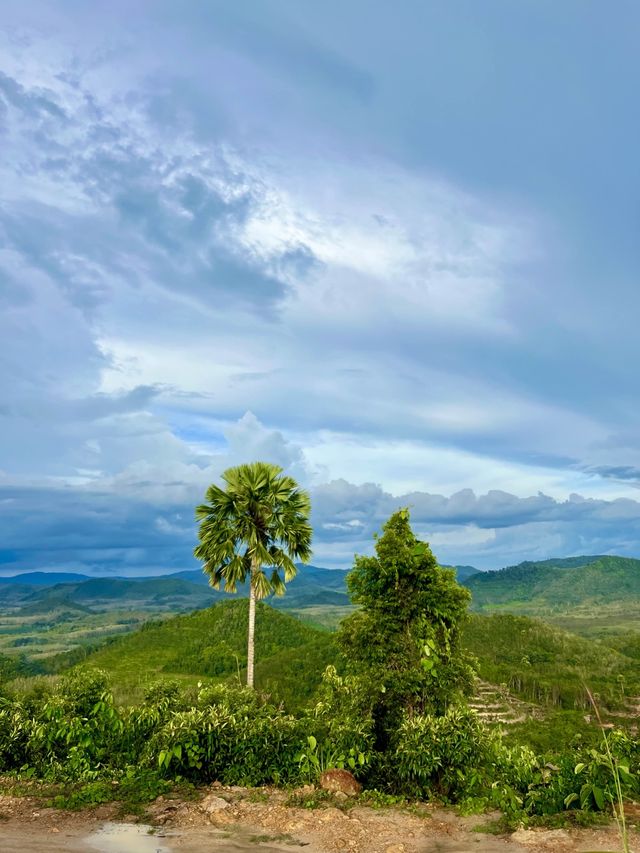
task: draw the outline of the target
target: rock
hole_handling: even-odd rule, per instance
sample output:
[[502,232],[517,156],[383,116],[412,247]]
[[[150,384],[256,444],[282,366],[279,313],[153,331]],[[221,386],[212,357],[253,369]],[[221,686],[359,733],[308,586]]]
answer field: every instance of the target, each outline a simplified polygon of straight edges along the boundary
[[346,819],[346,815],[338,809],[333,807],[328,807],[330,808],[323,809],[318,819],[323,822],[342,821]]
[[331,769],[323,772],[320,777],[319,784],[322,789],[332,792],[340,792],[350,796],[358,795],[362,789],[361,785],[349,771],[341,769]]
[[342,791],[336,791],[334,795],[335,800],[340,801],[344,801],[348,799],[348,795]]
[[405,853],[406,848],[404,844],[400,843],[394,843],[386,847],[385,853]]
[[572,840],[568,833],[564,830],[533,830],[519,829],[511,835],[511,839],[526,846],[532,846],[544,844],[551,844],[555,846],[573,846]]
[[294,790],[294,793],[305,796],[313,793],[316,789],[315,785],[311,784],[306,784]]
[[199,806],[202,811],[207,814],[211,814],[229,808],[229,803],[223,798],[211,794],[207,796],[200,802]]

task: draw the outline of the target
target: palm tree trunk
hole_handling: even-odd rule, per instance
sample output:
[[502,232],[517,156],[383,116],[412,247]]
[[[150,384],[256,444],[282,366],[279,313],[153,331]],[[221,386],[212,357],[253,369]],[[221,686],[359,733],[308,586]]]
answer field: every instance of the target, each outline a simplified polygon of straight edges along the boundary
[[248,638],[247,665],[247,686],[253,688],[254,684],[254,650],[255,628],[256,598],[254,578],[258,568],[256,564],[252,563],[250,580],[249,601],[249,615]]

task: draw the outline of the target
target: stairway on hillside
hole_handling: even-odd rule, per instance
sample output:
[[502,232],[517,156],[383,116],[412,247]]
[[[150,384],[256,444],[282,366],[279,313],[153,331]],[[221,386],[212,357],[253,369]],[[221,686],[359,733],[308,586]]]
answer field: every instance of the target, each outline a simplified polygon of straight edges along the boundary
[[484,722],[495,724],[510,725],[524,721],[529,718],[539,718],[543,716],[542,710],[538,706],[522,701],[508,691],[506,685],[495,685],[478,679],[474,696],[469,705]]

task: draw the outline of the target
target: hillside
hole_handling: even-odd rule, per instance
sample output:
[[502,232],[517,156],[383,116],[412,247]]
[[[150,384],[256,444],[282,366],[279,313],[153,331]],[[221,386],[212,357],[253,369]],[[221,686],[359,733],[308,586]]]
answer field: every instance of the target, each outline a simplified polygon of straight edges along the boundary
[[[194,683],[201,677],[221,679],[240,676],[241,680],[246,663],[246,637],[248,614],[248,600],[223,601],[209,608],[187,615],[179,615],[160,623],[150,622],[135,632],[119,638],[87,657],[85,664],[103,669],[110,675],[116,692],[122,701],[139,697],[149,683],[160,677],[177,678]],[[305,699],[315,689],[324,668],[335,656],[332,635],[309,626],[293,617],[259,602],[256,619],[256,687],[274,692],[282,699]]]
[[537,562],[526,562],[496,571],[489,571],[476,574],[466,580],[465,584],[472,593],[472,609],[479,611],[506,610],[513,612],[536,614],[549,613],[581,608],[618,604],[627,606],[631,602],[640,603],[640,560],[619,557],[599,556]]
[[[640,675],[632,649],[617,650],[602,642],[579,637],[529,617],[501,614],[471,616],[464,630],[464,645],[477,661],[478,674],[484,683],[502,685],[521,699],[538,705],[563,709],[586,708],[585,684],[600,697],[603,705],[612,710],[625,708],[626,697],[640,693]],[[120,700],[139,697],[147,684],[159,677],[176,678],[194,683],[198,678],[230,679],[245,676],[248,602],[228,600],[201,611],[146,624],[133,633],[121,637],[89,655],[84,663],[108,671]],[[301,704],[313,694],[326,665],[336,660],[337,652],[332,633],[316,629],[291,616],[260,602],[256,623],[256,685],[291,704]]]
[[472,615],[464,629],[464,646],[477,658],[479,678],[496,685],[502,684],[521,698],[539,704],[568,709],[579,707],[587,708],[585,685],[600,696],[601,701],[610,708],[624,708],[628,695],[636,695],[640,690],[640,674],[637,663],[630,654],[611,648],[603,642],[573,635],[537,619],[507,614]]
[[[175,611],[201,608],[230,597],[228,593],[210,588],[206,575],[200,569],[156,577],[123,578],[103,577],[95,578],[67,573],[31,573],[2,579],[4,607],[17,608],[18,613],[30,613],[54,611],[63,601],[67,609],[75,605],[85,606],[97,611],[114,608],[149,609],[154,611],[168,609]],[[313,566],[300,566],[297,577],[287,585],[286,595],[280,598],[273,597],[269,600],[274,606],[287,609],[320,604],[342,606],[349,604],[346,588],[346,571],[325,569]],[[247,584],[242,584],[233,598],[243,598],[248,594]]]

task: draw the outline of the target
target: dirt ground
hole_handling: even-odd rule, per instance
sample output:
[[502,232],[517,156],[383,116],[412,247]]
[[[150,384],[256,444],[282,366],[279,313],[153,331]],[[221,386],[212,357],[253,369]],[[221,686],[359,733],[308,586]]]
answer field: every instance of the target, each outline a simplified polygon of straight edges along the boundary
[[[489,821],[491,816],[460,817],[453,811],[426,806],[410,809],[394,808],[375,809],[339,800],[314,809],[288,806],[286,793],[278,790],[230,788],[215,785],[203,791],[201,800],[190,802],[161,797],[150,805],[141,827],[134,824],[139,819],[125,817],[124,823],[113,823],[118,810],[117,804],[76,812],[41,808],[36,798],[0,796],[0,852],[5,853],[58,853],[62,851],[110,853],[200,853],[261,851],[267,853],[302,850],[308,853],[486,853],[581,853],[588,851],[620,851],[615,828],[556,830],[521,830],[501,837],[473,830]],[[640,853],[640,834],[633,828],[631,845],[634,853]]]

